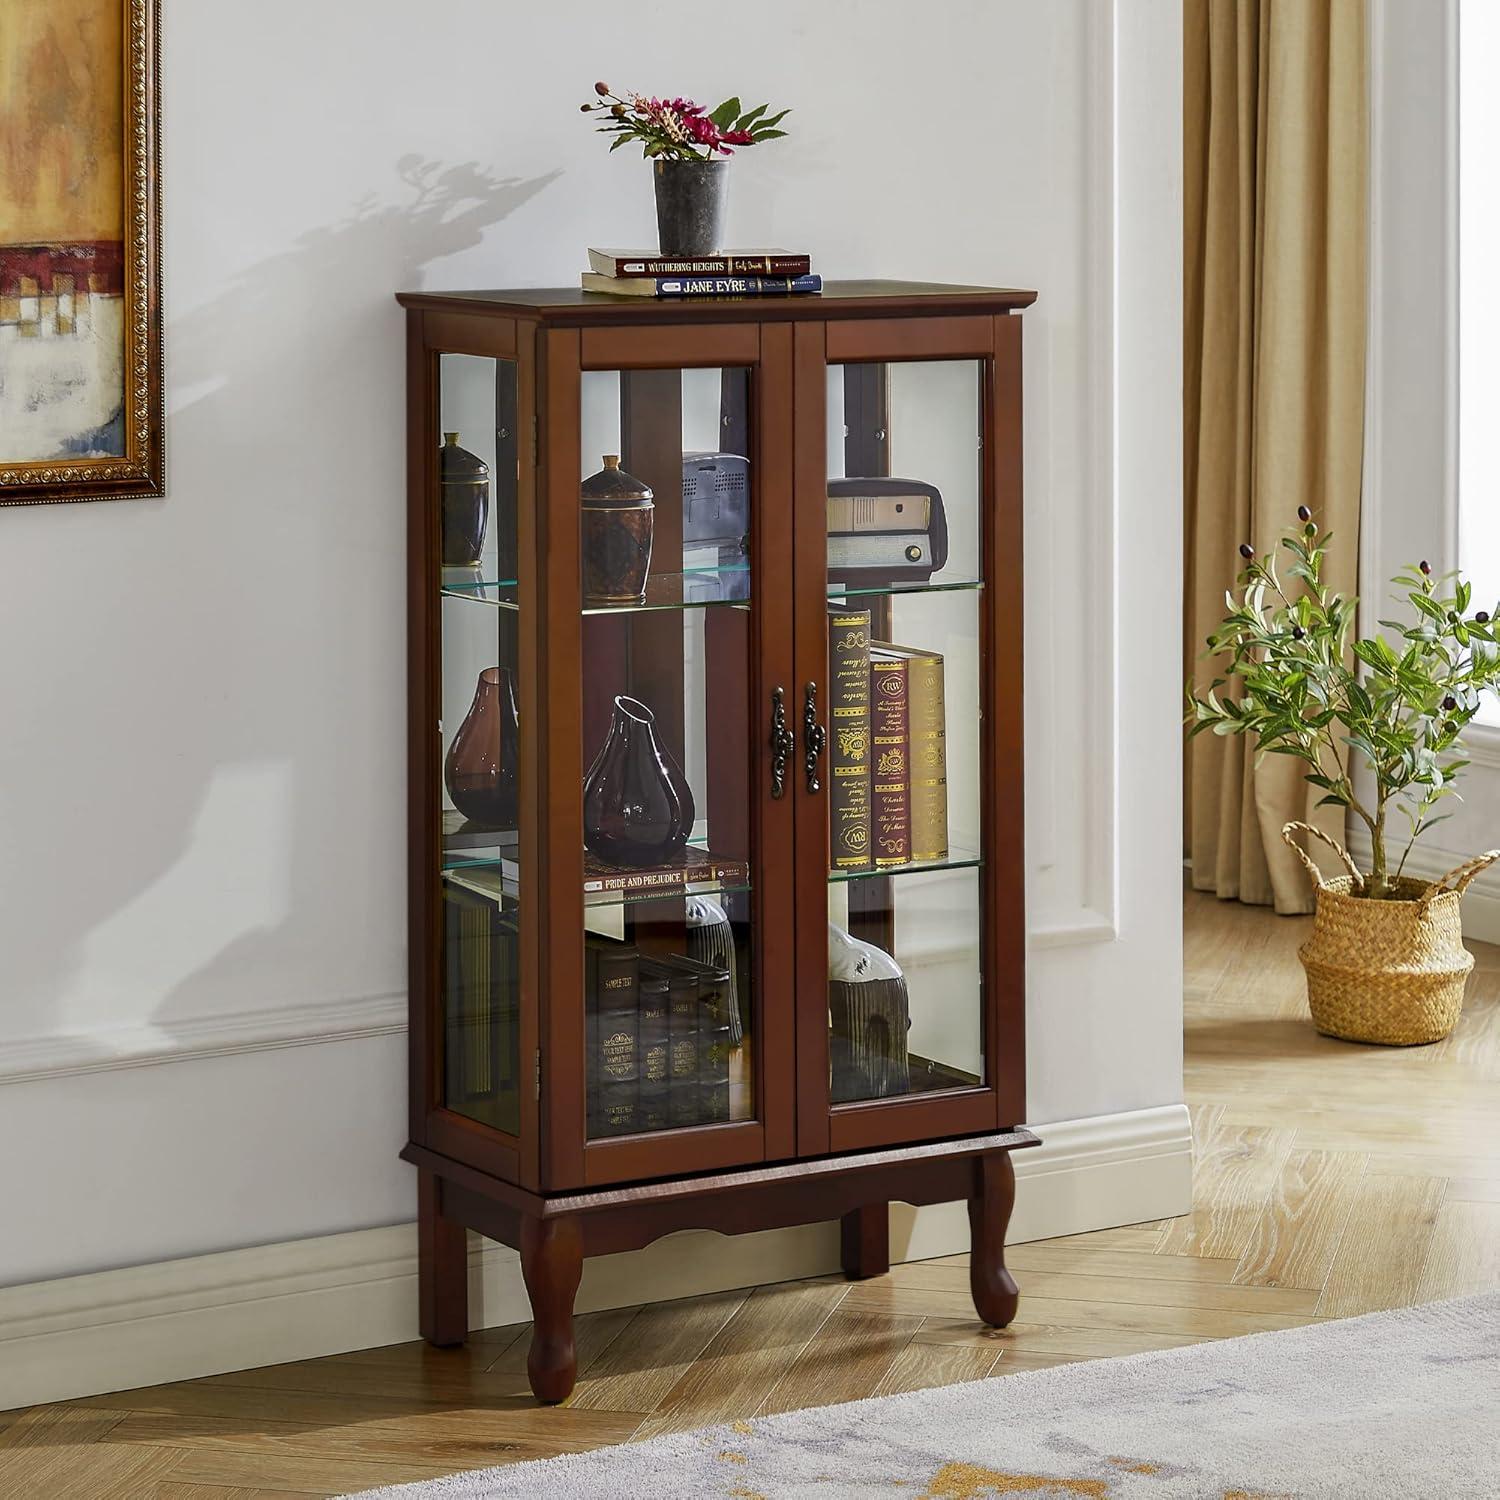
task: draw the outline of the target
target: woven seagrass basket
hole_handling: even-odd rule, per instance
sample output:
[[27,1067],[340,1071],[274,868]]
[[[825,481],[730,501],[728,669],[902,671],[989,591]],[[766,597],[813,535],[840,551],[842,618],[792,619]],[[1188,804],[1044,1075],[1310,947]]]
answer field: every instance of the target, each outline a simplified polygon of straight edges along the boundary
[[[1461,940],[1460,904],[1463,891],[1476,875],[1500,858],[1500,850],[1488,851],[1431,883],[1404,877],[1398,884],[1399,898],[1375,900],[1363,897],[1364,880],[1349,853],[1336,841],[1306,823],[1290,822],[1282,830],[1283,839],[1305,865],[1317,891],[1313,931],[1298,953],[1307,976],[1309,1008],[1318,1032],[1341,1039],[1398,1046],[1436,1042],[1450,1033],[1460,1016],[1467,980],[1475,962]],[[1298,831],[1317,837],[1334,850],[1349,873],[1328,880],[1295,840]]]

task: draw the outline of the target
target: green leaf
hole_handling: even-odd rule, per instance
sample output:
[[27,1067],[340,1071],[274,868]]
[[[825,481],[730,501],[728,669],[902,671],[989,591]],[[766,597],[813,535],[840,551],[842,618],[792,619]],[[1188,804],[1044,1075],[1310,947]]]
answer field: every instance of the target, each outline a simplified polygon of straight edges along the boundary
[[721,131],[731,128],[733,121],[740,115],[741,105],[738,96],[725,100],[708,116]]
[[765,127],[775,127],[791,112],[790,108],[782,110],[774,115],[767,116],[760,121],[758,129]]
[[768,108],[768,104],[763,104],[740,116],[736,122],[734,128],[739,129],[748,129],[763,115]]
[[1394,654],[1382,639],[1374,638],[1355,642],[1353,648],[1355,655],[1378,673],[1388,677],[1393,675]]
[[784,137],[788,133],[778,129],[757,129],[752,132],[756,143],[766,140]]

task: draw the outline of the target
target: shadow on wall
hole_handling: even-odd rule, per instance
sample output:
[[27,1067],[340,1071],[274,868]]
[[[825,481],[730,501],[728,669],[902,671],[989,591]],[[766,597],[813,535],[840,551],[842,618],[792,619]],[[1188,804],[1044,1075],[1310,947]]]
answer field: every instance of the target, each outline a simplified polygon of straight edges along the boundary
[[167,323],[169,496],[119,532],[113,566],[90,570],[84,614],[40,685],[39,717],[62,726],[46,785],[67,795],[9,799],[10,848],[25,852],[26,880],[8,900],[12,976],[38,1012],[52,1012],[47,1034],[72,1033],[80,1060],[139,1048],[142,1026],[154,1027],[166,1048],[183,1022],[404,991],[404,374],[401,312],[392,293],[424,284],[437,262],[483,244],[486,230],[515,213],[562,174],[504,179],[473,163],[451,166],[409,155],[397,161],[402,201],[361,198],[342,222],[303,233],[289,248],[236,274],[221,293]]

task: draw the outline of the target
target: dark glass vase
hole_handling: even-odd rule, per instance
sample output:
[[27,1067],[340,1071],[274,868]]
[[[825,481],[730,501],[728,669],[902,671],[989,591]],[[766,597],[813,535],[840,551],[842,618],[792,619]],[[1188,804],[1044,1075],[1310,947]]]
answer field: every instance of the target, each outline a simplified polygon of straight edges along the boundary
[[449,796],[460,813],[478,829],[511,830],[518,825],[518,719],[513,676],[507,667],[490,667],[480,673],[473,702],[450,747],[444,766],[444,779]]
[[611,727],[585,779],[583,793],[584,843],[601,860],[618,865],[644,866],[673,855],[684,848],[696,814],[692,795],[681,769],[657,739],[653,711],[634,697],[616,696]]
[[442,545],[444,566],[473,566],[480,561],[488,518],[490,481],[488,464],[458,444],[459,433],[447,432],[439,454],[440,484],[442,503]]

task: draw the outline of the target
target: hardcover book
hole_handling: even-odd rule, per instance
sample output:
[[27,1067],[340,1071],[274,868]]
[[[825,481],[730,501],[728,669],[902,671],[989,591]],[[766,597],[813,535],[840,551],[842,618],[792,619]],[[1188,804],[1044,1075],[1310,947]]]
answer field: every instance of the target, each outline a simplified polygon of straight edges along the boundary
[[736,1020],[734,996],[729,968],[700,962],[688,956],[674,954],[665,958],[662,963],[675,973],[692,979],[696,988],[697,1016],[697,1079],[695,1124],[729,1120],[730,1062],[735,1045]]
[[872,730],[871,817],[874,863],[877,868],[905,864],[911,860],[909,793],[908,660],[880,643],[871,643],[871,726]]
[[645,1131],[665,1129],[669,1123],[670,1052],[668,983],[665,978],[649,971],[642,971],[639,981],[640,1068],[639,1105],[639,1129]]
[[944,661],[941,654],[914,647],[875,642],[885,652],[903,657],[907,663],[908,701],[908,759],[910,858],[917,861],[944,860],[948,854]]
[[744,276],[722,275],[687,277],[608,277],[585,271],[580,279],[583,291],[619,296],[666,297],[719,296],[745,296],[811,294],[821,292],[823,278],[815,274],[792,276]]
[[809,274],[811,268],[810,256],[777,248],[757,249],[730,249],[714,255],[690,259],[663,256],[654,251],[589,248],[588,252],[592,273],[611,278],[673,276],[756,275],[791,277]]
[[608,864],[585,850],[583,889],[586,895],[622,891],[658,891],[666,895],[682,890],[689,884],[719,882],[727,884],[741,884],[748,879],[748,864],[745,860],[721,859],[705,848],[691,846],[650,866],[623,868]]
[[699,1102],[700,1033],[699,984],[695,974],[658,960],[645,959],[642,968],[666,985],[669,1016],[669,1061],[668,1116],[670,1125],[680,1127],[700,1124]]
[[589,1110],[590,1136],[612,1136],[638,1130],[640,1069],[639,954],[633,946],[590,933],[586,937],[586,1014],[588,1034]]
[[832,869],[865,870],[872,866],[871,823],[870,648],[871,615],[869,608],[859,609],[843,604],[829,605],[829,663],[831,734],[830,836]]

